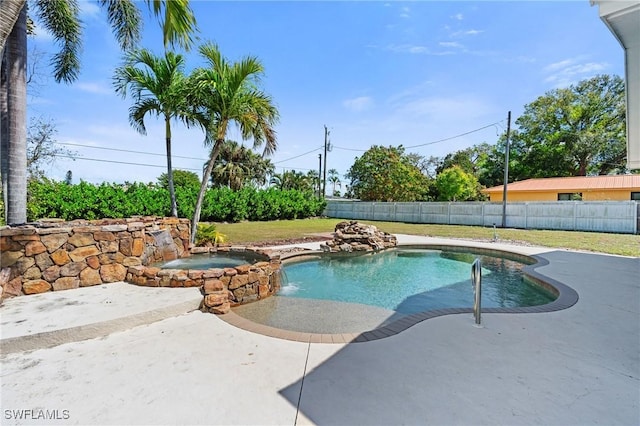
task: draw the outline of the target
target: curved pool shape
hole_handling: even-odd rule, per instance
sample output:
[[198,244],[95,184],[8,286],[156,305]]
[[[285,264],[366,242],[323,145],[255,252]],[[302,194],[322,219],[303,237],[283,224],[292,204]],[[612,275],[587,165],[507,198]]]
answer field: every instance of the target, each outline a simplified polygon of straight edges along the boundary
[[189,257],[169,261],[153,265],[165,269],[203,269],[233,267],[246,264],[253,264],[266,258],[252,252],[244,252],[234,251],[232,252],[220,252],[213,254],[196,254]]
[[[372,255],[338,257],[318,252],[297,253],[283,259],[284,284],[279,294],[256,302],[232,308],[232,312],[224,317],[226,321],[239,327],[271,336],[306,342],[331,343],[364,342],[394,335],[422,321],[444,315],[472,313],[473,295],[470,277],[472,261],[477,257],[483,259],[483,288],[482,309],[483,313],[526,313],[558,311],[573,306],[578,300],[578,295],[573,289],[540,274],[533,269],[548,264],[544,258],[484,248],[469,248],[457,246],[408,245]],[[353,278],[366,278],[363,287],[354,292],[340,292],[341,287],[352,285],[346,281]],[[334,289],[328,292],[326,286],[311,290],[304,289],[308,282],[322,285],[330,280]],[[329,294],[331,299],[305,298],[304,294],[309,291]],[[410,261],[421,268],[395,268],[393,263],[403,264]],[[392,292],[403,286],[413,289],[403,296]],[[363,295],[376,294],[365,304],[361,303]],[[432,263],[432,270],[428,273],[420,267],[427,263]],[[412,277],[408,270],[421,271]],[[395,272],[386,276],[388,268]]]
[[542,305],[552,301],[557,297],[546,289],[523,278],[522,270],[524,263],[502,257],[434,250],[400,248],[369,255],[355,256],[325,255],[318,259],[308,260],[285,265],[283,287],[277,296],[327,300],[370,305],[403,314],[410,314],[430,310],[473,306],[474,295],[470,282],[471,264],[477,256],[482,262],[482,307],[487,308],[506,308]]

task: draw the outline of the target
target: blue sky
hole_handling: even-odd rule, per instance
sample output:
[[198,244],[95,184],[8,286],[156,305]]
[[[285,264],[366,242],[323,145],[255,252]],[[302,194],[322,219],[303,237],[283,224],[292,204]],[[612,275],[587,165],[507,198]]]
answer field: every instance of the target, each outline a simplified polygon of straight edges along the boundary
[[[265,65],[264,90],[272,96],[280,112],[277,153],[271,157],[278,171],[316,169],[324,141],[324,125],[328,126],[333,149],[328,155],[328,167],[345,174],[356,158],[373,145],[404,145],[409,152],[438,157],[483,142],[494,144],[506,127],[507,112],[512,110],[512,123],[522,113],[524,106],[547,92],[602,73],[624,76],[624,57],[622,48],[598,16],[598,8],[585,1],[520,1],[504,2],[418,1],[414,2],[354,1],[308,2],[304,1],[252,2],[192,1],[202,40],[215,41],[229,60],[238,60],[247,55],[257,56]],[[80,1],[85,29],[81,75],[73,85],[57,84],[50,76],[29,99],[29,115],[52,119],[57,126],[56,140],[77,153],[77,161],[60,158],[47,172],[52,178],[63,179],[67,170],[72,170],[75,183],[81,179],[91,182],[155,181],[166,169],[163,122],[152,116],[146,120],[148,135],[139,135],[128,124],[128,110],[131,100],[118,97],[112,89],[112,74],[122,57],[101,10],[94,2]],[[173,164],[176,169],[200,170],[208,152],[201,131],[173,125]],[[142,3],[145,25],[142,46],[162,54],[162,39],[158,24]],[[53,52],[56,48],[48,34],[42,32],[28,41],[41,52]],[[187,71],[203,64],[196,52],[187,53]],[[145,164],[157,167],[96,161],[90,159]],[[228,137],[240,141],[240,135],[233,129]],[[481,131],[448,139],[484,127]],[[124,151],[137,151],[159,155],[147,155]]]

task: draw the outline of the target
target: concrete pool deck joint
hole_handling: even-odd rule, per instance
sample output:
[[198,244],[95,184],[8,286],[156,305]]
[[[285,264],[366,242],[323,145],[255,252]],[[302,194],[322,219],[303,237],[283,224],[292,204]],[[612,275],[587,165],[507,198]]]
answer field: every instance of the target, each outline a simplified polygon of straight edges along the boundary
[[[333,334],[290,331],[257,323],[243,317],[232,311],[219,316],[228,323],[245,330],[273,337],[302,342],[321,343],[356,343],[372,341],[396,335],[423,321],[447,315],[464,314],[473,314],[473,308],[447,308],[425,311],[405,316],[388,324],[358,333],[339,333]],[[549,303],[542,305],[523,307],[499,308],[482,308],[482,314],[513,314],[544,313],[553,312],[569,308],[577,303],[579,298],[578,293],[570,287],[535,270],[550,264],[545,258],[535,254],[524,254],[502,249],[471,246],[439,244],[399,244],[397,248],[410,248],[439,250],[470,251],[474,253],[512,258],[528,264],[523,267],[523,276],[557,295],[556,299]],[[281,258],[284,266],[288,262],[309,258],[319,258],[323,253],[315,250],[284,254]],[[470,326],[473,321],[471,317]]]

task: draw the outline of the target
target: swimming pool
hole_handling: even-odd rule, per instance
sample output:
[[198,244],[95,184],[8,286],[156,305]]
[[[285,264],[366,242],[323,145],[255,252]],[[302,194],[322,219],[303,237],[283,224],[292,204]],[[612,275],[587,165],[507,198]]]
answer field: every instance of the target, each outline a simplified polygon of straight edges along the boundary
[[440,249],[403,247],[372,254],[356,256],[319,254],[302,255],[285,260],[283,270],[283,285],[280,292],[273,297],[233,308],[236,314],[255,323],[286,330],[307,333],[357,333],[367,330],[379,329],[411,315],[423,315],[427,312],[458,313],[470,310],[473,304],[473,292],[470,279],[471,264],[477,256],[482,260],[483,284],[482,310],[506,310],[548,304],[556,299],[558,295],[524,277],[523,268],[534,260],[522,256],[494,255],[462,248]]
[[555,295],[525,279],[522,273],[524,263],[506,258],[478,254],[437,250],[397,248],[370,255],[356,256],[338,256],[326,255],[316,259],[299,261],[284,266],[283,286],[277,296],[327,300],[370,305],[404,314],[447,308],[468,307],[473,305],[473,292],[470,282],[470,265],[477,256],[482,261],[482,306],[488,308],[534,306],[549,303],[555,299]]

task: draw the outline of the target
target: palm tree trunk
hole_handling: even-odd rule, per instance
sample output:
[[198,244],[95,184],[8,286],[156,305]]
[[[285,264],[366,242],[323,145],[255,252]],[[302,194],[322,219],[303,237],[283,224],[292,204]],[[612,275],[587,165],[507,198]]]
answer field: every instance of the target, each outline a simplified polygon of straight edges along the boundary
[[8,174],[8,93],[8,79],[7,72],[8,54],[6,49],[3,51],[0,66],[0,175],[2,187],[3,203],[3,208],[2,217],[6,219],[7,215],[7,196]]
[[27,192],[26,115],[26,102],[27,98],[26,89],[27,36],[26,22],[27,22],[26,6],[24,6],[7,40],[7,111],[8,134],[7,155],[8,160],[7,167],[7,215],[6,220],[7,224],[21,224],[27,222],[26,209]]
[[166,143],[167,165],[167,175],[171,206],[171,216],[176,217],[178,216],[177,209],[177,205],[174,186],[172,168],[171,142],[171,138],[170,117],[165,115],[165,125]]
[[0,52],[4,48],[9,36],[15,25],[26,3],[26,0],[3,0],[0,10]]
[[214,164],[222,146],[224,139],[220,139],[215,142],[206,168],[204,172],[200,190],[198,196],[195,208],[194,215],[192,222],[191,237],[191,243],[195,243],[196,232],[198,223],[200,219],[202,205]]

